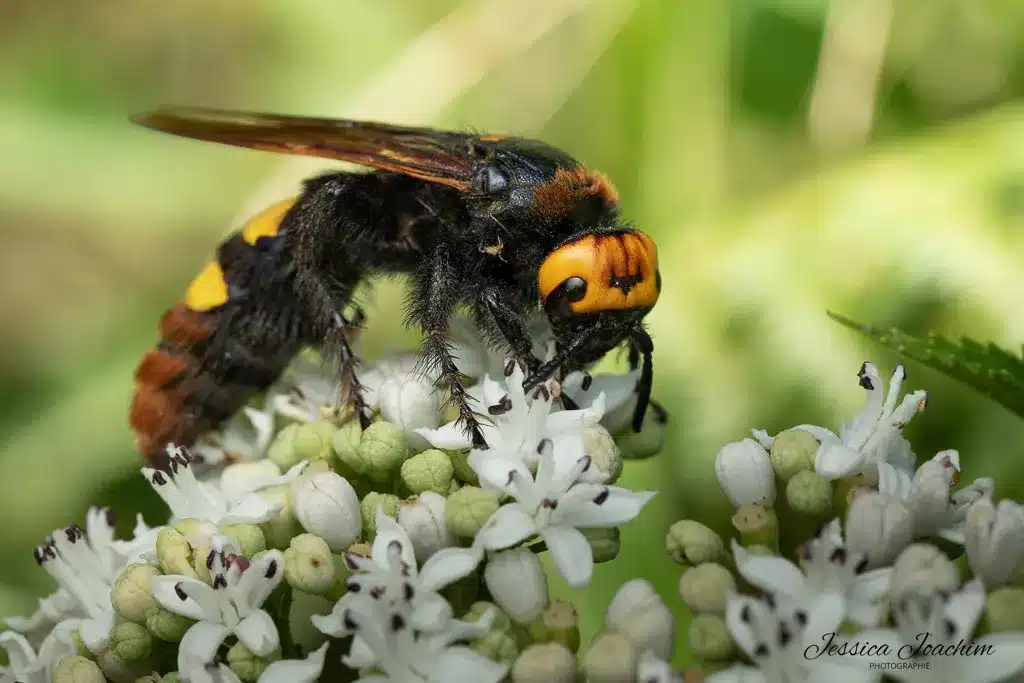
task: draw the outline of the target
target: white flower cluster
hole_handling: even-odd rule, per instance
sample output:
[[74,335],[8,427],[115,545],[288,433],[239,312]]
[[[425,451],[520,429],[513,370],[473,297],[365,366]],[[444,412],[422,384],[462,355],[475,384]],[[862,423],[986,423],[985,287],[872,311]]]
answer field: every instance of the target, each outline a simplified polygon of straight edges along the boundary
[[721,488],[736,509],[732,522],[739,538],[731,541],[731,553],[719,535],[696,520],[681,520],[671,527],[666,541],[669,554],[686,568],[679,582],[679,593],[694,615],[687,635],[708,683],[838,683],[892,680],[917,682],[986,683],[1018,680],[1024,669],[1024,506],[1012,500],[993,501],[994,481],[983,478],[961,487],[959,453],[946,450],[919,464],[901,430],[928,403],[921,390],[900,398],[905,369],[898,365],[885,392],[876,366],[866,362],[857,376],[868,397],[864,409],[838,433],[813,425],[800,425],[772,437],[764,432],[721,448],[714,466]]
[[[377,418],[365,430],[336,407],[341,388],[326,369],[303,357],[257,407],[248,407],[190,451],[170,447],[168,470],[142,469],[142,474],[171,510],[166,524],[150,528],[140,517],[130,540],[115,540],[113,516],[106,510],[90,510],[85,530],[75,526],[55,531],[36,552],[36,559],[59,585],[31,617],[5,619],[0,644],[9,656],[0,683],[297,683],[358,677],[362,683],[441,683],[451,681],[535,683],[575,681],[579,662],[591,680],[671,682],[672,617],[646,582],[627,583],[613,602],[599,643],[580,652],[578,618],[572,604],[551,600],[539,553],[550,552],[555,568],[574,588],[590,584],[594,564],[611,560],[618,554],[618,527],[636,517],[652,495],[614,485],[626,459],[651,456],[660,450],[664,424],[652,412],[641,434],[624,434],[636,401],[637,372],[593,376],[580,372],[524,395],[522,368],[491,354],[463,320],[452,330],[462,372],[480,379],[471,391],[481,414],[498,405],[484,431],[491,448],[475,451],[460,428],[446,419],[430,377],[419,373],[412,358],[389,358],[359,374]],[[344,657],[327,657],[328,646],[345,638],[350,644]]]

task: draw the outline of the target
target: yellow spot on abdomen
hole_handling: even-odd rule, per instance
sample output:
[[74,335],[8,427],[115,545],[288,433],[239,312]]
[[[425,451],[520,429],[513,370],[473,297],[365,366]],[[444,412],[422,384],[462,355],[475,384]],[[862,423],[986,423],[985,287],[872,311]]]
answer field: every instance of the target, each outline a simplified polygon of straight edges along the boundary
[[260,237],[273,237],[277,235],[282,221],[287,213],[295,204],[297,198],[290,198],[273,204],[248,221],[242,229],[243,240],[249,244],[255,244]]
[[206,311],[222,305],[228,300],[228,289],[222,268],[217,262],[209,262],[189,285],[185,293],[184,302],[189,309],[196,311]]

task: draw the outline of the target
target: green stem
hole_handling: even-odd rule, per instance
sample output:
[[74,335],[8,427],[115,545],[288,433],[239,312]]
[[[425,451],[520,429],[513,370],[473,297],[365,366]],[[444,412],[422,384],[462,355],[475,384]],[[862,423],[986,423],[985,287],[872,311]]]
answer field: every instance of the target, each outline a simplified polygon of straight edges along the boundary
[[281,652],[284,659],[298,658],[300,654],[297,650],[296,646],[292,639],[290,631],[290,611],[293,597],[291,585],[282,581],[279,587],[279,595],[277,596],[271,611],[278,626]]

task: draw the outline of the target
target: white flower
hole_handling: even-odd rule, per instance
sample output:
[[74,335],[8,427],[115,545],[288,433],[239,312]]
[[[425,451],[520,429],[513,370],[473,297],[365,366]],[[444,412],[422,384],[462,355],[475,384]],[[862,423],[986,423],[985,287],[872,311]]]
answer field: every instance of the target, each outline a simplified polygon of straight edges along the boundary
[[650,582],[639,578],[625,582],[612,599],[606,611],[604,623],[606,629],[616,631],[626,636],[635,646],[638,652],[650,652],[658,658],[667,659],[671,657],[674,643],[675,624],[670,610]]
[[[821,443],[815,459],[815,471],[829,480],[863,474],[868,485],[875,485],[878,463],[887,462],[900,469],[913,469],[914,457],[909,444],[902,436],[902,430],[916,413],[924,409],[927,403],[927,391],[916,391],[907,395],[897,404],[906,374],[903,364],[897,365],[891,377],[888,390],[883,401],[882,381],[875,364],[864,362],[858,374],[859,384],[867,393],[865,407],[850,423],[842,425],[838,435],[825,428],[813,425],[800,425],[793,428],[809,432]],[[762,432],[755,433],[766,448],[771,446],[771,438]]]
[[[65,615],[56,628],[69,624],[78,631],[86,648],[97,654],[106,647],[110,631],[114,624],[114,613],[110,598],[112,583],[122,565],[114,560],[110,544],[113,529],[106,526],[108,520],[100,521],[99,517],[104,511],[94,508],[90,512],[90,529],[93,533],[87,538],[86,532],[76,525],[56,530],[46,542],[35,549],[35,559],[74,600],[76,605],[73,611]],[[96,526],[105,527],[104,531],[96,532]],[[95,545],[90,541],[97,539]]]
[[776,495],[775,474],[769,455],[762,446],[748,438],[741,441],[727,444],[720,449],[715,460],[715,472],[721,489],[730,500],[735,508],[754,503],[770,505],[774,504]]
[[4,621],[5,625],[12,630],[21,633],[32,633],[49,628],[69,615],[76,614],[77,603],[73,596],[64,588],[60,588],[48,596],[39,599],[36,611],[27,617],[6,617]]
[[[199,482],[191,466],[192,459],[183,449],[169,447],[171,473],[143,467],[142,473],[171,510],[172,520],[191,518],[205,520],[215,525],[224,524],[260,524],[275,518],[280,512],[281,508],[255,493],[250,493],[237,502],[229,501],[216,485]],[[306,463],[299,463],[290,474],[297,474]]]
[[1007,584],[1024,562],[1024,507],[1014,501],[1006,499],[1000,501],[997,506],[988,498],[983,497],[971,505],[966,521],[964,548],[969,565],[976,576],[982,580],[987,588],[994,588]]
[[261,460],[249,462],[242,462],[231,464],[224,468],[219,479],[219,488],[221,493],[229,503],[236,503],[242,500],[249,494],[273,486],[291,483],[299,477],[304,466],[295,465],[287,472],[282,474],[279,466],[271,460],[266,458]]
[[[892,619],[897,629],[878,629],[857,633],[856,640],[874,645],[887,645],[891,660],[904,665],[885,670],[887,675],[899,680],[914,683],[993,683],[1007,680],[1024,668],[1024,632],[1008,632],[990,634],[972,642],[972,634],[984,608],[985,592],[982,583],[976,580],[965,585],[961,591],[950,596],[939,592],[928,595],[912,595],[892,607]],[[907,667],[910,662],[921,663],[920,667]],[[922,644],[922,634],[928,635]]]
[[342,387],[338,372],[330,372],[321,359],[315,359],[307,355],[301,355],[288,367],[283,376],[270,390],[268,402],[273,413],[298,422],[312,422],[323,418],[328,409],[338,405],[342,397]]
[[[316,683],[322,671],[328,645],[325,643],[302,660],[278,660],[270,663],[255,683]],[[237,676],[227,665],[204,663],[196,659],[190,659],[186,664],[186,669],[179,674],[186,683],[242,683]]]
[[193,448],[193,452],[203,464],[215,466],[233,462],[248,462],[262,458],[273,437],[274,431],[274,415],[271,409],[259,410],[246,406],[234,416],[221,428],[202,437]]
[[868,670],[868,664],[837,660],[828,656],[810,657],[806,653],[822,646],[822,635],[838,632],[844,613],[843,598],[834,594],[826,595],[811,603],[808,609],[783,612],[760,600],[736,594],[729,598],[726,620],[730,632],[738,646],[753,662],[755,666],[737,665],[714,674],[706,679],[706,683],[854,683],[877,681],[882,674]]
[[911,595],[931,595],[936,592],[953,593],[961,587],[960,571],[942,550],[929,543],[914,543],[905,548],[897,558],[893,566],[888,591],[889,603],[899,603]]
[[412,544],[406,531],[392,518],[383,513],[383,506],[378,506],[376,517],[377,531],[369,559],[354,553],[345,553],[344,560],[351,570],[358,573],[349,578],[346,593],[338,602],[330,615],[312,617],[313,625],[322,632],[336,637],[345,632],[343,616],[350,602],[364,595],[371,595],[380,608],[402,613],[415,629],[439,629],[451,616],[451,607],[438,592],[444,587],[470,574],[482,560],[483,552],[479,547],[464,548],[446,548],[435,553],[418,569]]
[[477,538],[486,548],[496,550],[515,546],[536,534],[543,538],[561,574],[572,587],[580,587],[589,583],[593,569],[593,554],[587,538],[579,529],[616,527],[634,519],[655,492],[635,493],[624,488],[596,483],[605,479],[604,475],[590,468],[590,457],[582,455],[582,441],[566,439],[557,457],[552,442],[548,441],[542,445],[536,477],[522,461],[489,451],[473,451],[468,461],[481,479],[491,482],[501,491],[515,498],[515,502],[502,505],[480,531]]
[[542,563],[534,552],[525,548],[515,548],[496,553],[488,560],[484,570],[484,579],[488,589],[496,605],[500,608],[514,621],[521,624],[526,624],[532,621],[548,606],[549,600],[548,584]]
[[363,400],[369,408],[379,410],[383,419],[399,427],[405,434],[410,447],[414,450],[423,450],[429,446],[428,442],[415,431],[421,428],[435,428],[440,425],[442,416],[440,400],[434,385],[437,372],[427,372],[417,355],[406,355],[381,361],[360,376],[360,381],[364,388]]
[[421,564],[438,551],[455,545],[455,537],[448,528],[445,519],[446,498],[432,491],[426,491],[400,503],[397,518],[399,524],[407,533],[414,548],[416,560]]
[[[470,318],[463,314],[457,314],[452,318],[448,334],[456,366],[461,373],[473,378],[481,378],[486,375],[501,376],[507,363],[508,349],[492,345]],[[526,322],[533,342],[532,353],[536,358],[544,359],[549,350],[552,333],[546,315],[538,313],[527,317]]]
[[622,374],[597,374],[593,375],[580,371],[570,373],[561,384],[562,395],[568,396],[579,409],[591,408],[603,393],[605,410],[601,423],[610,433],[614,434],[631,427],[638,396],[637,387],[641,371],[637,370]]
[[733,552],[739,574],[751,584],[772,595],[790,602],[797,608],[807,610],[812,603],[827,595],[838,595],[844,598],[847,618],[867,627],[878,624],[884,613],[885,606],[882,601],[888,588],[891,567],[867,571],[868,559],[866,555],[849,551],[843,542],[838,519],[824,526],[817,536],[803,545],[800,550],[800,567],[781,556],[754,555],[733,540]]
[[958,510],[951,501],[950,490],[952,483],[959,478],[959,458],[956,451],[942,451],[919,467],[913,477],[887,463],[878,463],[878,492],[903,502],[910,511],[913,519],[913,535],[916,539],[938,536],[957,543],[963,543],[963,533],[958,518]]
[[899,553],[913,540],[914,524],[914,517],[907,505],[901,500],[873,491],[860,494],[853,498],[847,513],[845,533],[846,547],[850,552],[867,556],[869,567],[879,567],[891,564]]
[[72,632],[77,624],[68,621],[55,628],[43,641],[37,653],[27,639],[19,633],[11,631],[0,632],[0,647],[7,652],[8,666],[0,666],[0,683],[51,683],[54,670],[62,660],[77,653],[72,638]]
[[131,540],[115,540],[113,544],[114,548],[124,559],[124,565],[142,562],[153,563],[157,561],[156,548],[157,537],[162,527],[149,527],[140,512],[136,517],[136,522]]
[[154,576],[150,582],[155,599],[166,609],[197,621],[185,634],[180,643],[178,657],[178,670],[183,671],[190,666],[195,666],[193,659],[205,664],[213,661],[219,647],[229,635],[233,635],[256,656],[265,657],[279,646],[279,637],[276,625],[269,614],[260,607],[280,582],[284,573],[284,555],[280,551],[272,550],[256,556],[251,563],[242,556],[212,550],[206,559],[212,578],[212,586],[200,580],[178,575]]
[[443,626],[428,632],[418,631],[401,611],[389,611],[370,596],[362,595],[350,601],[338,617],[343,627],[334,636],[354,635],[351,650],[342,662],[351,668],[358,669],[373,667],[382,673],[361,677],[359,683],[497,683],[503,680],[510,665],[495,662],[465,646],[459,646],[454,643],[486,635],[493,626],[494,610],[489,611],[474,623],[450,619]]
[[337,551],[345,549],[357,540],[362,530],[362,518],[357,494],[347,480],[334,472],[328,471],[302,477],[295,482],[293,493],[293,510],[296,518],[305,530],[324,539],[333,550]]

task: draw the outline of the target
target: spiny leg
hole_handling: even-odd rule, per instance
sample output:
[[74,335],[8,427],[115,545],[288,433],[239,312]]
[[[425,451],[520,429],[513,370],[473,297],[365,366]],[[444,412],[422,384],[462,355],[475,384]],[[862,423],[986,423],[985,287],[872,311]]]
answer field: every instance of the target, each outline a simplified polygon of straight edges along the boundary
[[[481,301],[513,352],[517,361],[523,365],[528,373],[532,373],[540,366],[540,362],[533,353],[533,341],[528,328],[521,316],[505,299],[497,290],[486,290],[481,296]],[[506,376],[511,375],[512,367],[506,366]]]

